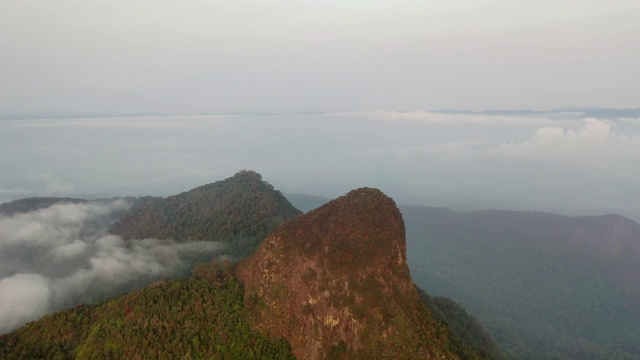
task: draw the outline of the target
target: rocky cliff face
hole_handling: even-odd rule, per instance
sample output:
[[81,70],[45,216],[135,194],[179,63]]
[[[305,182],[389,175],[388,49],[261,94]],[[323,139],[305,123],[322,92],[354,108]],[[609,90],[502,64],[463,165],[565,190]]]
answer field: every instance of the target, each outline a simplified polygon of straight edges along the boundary
[[406,261],[405,231],[402,217],[393,200],[376,189],[362,188],[351,192],[305,215],[293,219],[268,236],[253,255],[239,264],[237,273],[245,288],[245,304],[249,310],[253,324],[259,330],[276,338],[286,338],[290,343],[294,354],[301,359],[344,358],[457,358],[451,347],[449,332],[434,319],[421,301],[411,279]]

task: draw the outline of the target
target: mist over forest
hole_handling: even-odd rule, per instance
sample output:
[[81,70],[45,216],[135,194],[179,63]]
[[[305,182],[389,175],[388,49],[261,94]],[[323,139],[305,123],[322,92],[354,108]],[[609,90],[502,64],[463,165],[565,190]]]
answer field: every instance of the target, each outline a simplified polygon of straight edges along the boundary
[[148,283],[191,271],[193,259],[213,258],[224,254],[224,246],[217,242],[201,241],[178,244],[168,240],[145,239],[128,242],[116,235],[109,235],[108,230],[112,222],[123,215],[133,205],[130,200],[116,199],[81,203],[61,203],[30,212],[0,216],[0,333],[4,333],[51,312],[79,304],[99,301],[146,286]]

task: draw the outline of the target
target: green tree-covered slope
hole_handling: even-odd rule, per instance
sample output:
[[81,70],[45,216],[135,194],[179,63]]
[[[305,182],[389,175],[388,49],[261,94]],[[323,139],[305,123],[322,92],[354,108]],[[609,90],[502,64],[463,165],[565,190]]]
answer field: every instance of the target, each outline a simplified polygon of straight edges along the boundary
[[208,240],[226,242],[232,255],[243,256],[251,253],[262,239],[288,219],[300,214],[281,193],[263,180],[260,175],[252,171],[241,171],[230,178],[193,189],[183,193],[165,198],[155,198],[135,208],[112,226],[111,232],[126,239],[141,239],[145,238],[172,239],[179,241]]
[[456,339],[474,350],[484,358],[489,359],[502,360],[507,359],[506,354],[501,350],[481,323],[457,303],[450,299],[442,297],[432,297],[422,290],[418,288],[418,292],[421,299],[430,310],[434,317],[447,325]]
[[242,303],[243,295],[242,286],[236,279],[230,266],[221,264],[199,266],[191,277],[176,281],[168,280],[156,283],[142,290],[96,305],[81,306],[46,316],[15,331],[0,337],[0,359],[210,359],[292,359],[288,344],[283,341],[267,339],[251,329]]

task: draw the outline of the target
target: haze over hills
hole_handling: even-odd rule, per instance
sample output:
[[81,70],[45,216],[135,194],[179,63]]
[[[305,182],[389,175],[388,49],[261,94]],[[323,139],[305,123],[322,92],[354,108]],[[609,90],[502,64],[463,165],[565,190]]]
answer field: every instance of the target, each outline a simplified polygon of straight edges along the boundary
[[452,334],[465,345],[470,347],[486,358],[495,360],[508,359],[507,355],[500,348],[485,328],[475,317],[470,314],[456,302],[451,299],[443,297],[432,297],[418,287],[418,292],[421,299],[431,311],[433,316],[439,320],[447,324]]
[[22,214],[42,209],[61,203],[86,203],[88,200],[69,198],[45,197],[39,197],[37,198],[27,198],[0,204],[0,216],[12,216],[18,214]]
[[509,356],[515,359],[550,359],[555,358],[578,359],[635,359],[640,351],[640,227],[636,222],[617,215],[571,217],[535,212],[498,211],[494,210],[462,213],[446,209],[404,205],[401,209],[407,228],[408,262],[416,283],[432,293],[454,298],[478,317]]
[[[640,172],[633,164],[640,162],[640,121],[624,118],[586,118],[568,108],[551,113],[489,112],[379,111],[314,114],[282,113],[270,116],[231,115],[227,114],[13,120],[0,121],[0,153],[11,154],[0,159],[0,202],[35,196],[80,197],[92,198],[132,195],[168,196],[228,176],[240,168],[258,168],[280,189],[288,193],[310,193],[333,197],[365,184],[382,189],[400,203],[440,206],[468,210],[492,208],[547,211],[571,215],[617,213],[640,220],[636,204],[640,202],[635,187]],[[53,151],[40,152],[43,143]]]
[[[489,337],[475,343],[478,353],[460,342],[440,319],[450,319],[463,324],[474,324],[474,320],[455,306],[439,304],[438,318],[434,317],[422,302],[438,303],[424,294],[419,298],[406,264],[403,220],[393,201],[376,189],[359,189],[309,214],[294,218],[273,232],[254,255],[240,264],[238,275],[244,286],[236,280],[234,266],[225,264],[199,266],[191,277],[181,280],[165,280],[134,293],[97,305],[81,306],[50,315],[0,338],[1,358],[91,358],[108,356],[118,358],[155,357],[290,358],[289,345],[298,358],[360,358],[383,354],[404,358],[422,358],[426,356],[453,358],[482,358],[497,350]],[[468,340],[477,336],[465,329]],[[241,173],[240,177],[249,175],[254,179],[258,174]],[[298,298],[307,302],[300,306]]]

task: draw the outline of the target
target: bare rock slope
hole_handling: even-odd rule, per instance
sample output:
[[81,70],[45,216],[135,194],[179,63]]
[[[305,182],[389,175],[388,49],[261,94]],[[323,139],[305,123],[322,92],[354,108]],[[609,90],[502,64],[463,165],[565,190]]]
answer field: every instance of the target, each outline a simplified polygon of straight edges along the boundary
[[342,358],[378,359],[383,358],[473,358],[477,356],[453,341],[448,329],[434,318],[421,300],[411,279],[406,260],[405,229],[402,217],[394,201],[376,189],[363,188],[353,191],[305,215],[294,218],[269,235],[253,255],[238,265],[237,273],[245,288],[244,301],[254,328],[275,338],[284,338],[289,342],[296,357],[302,359]]

